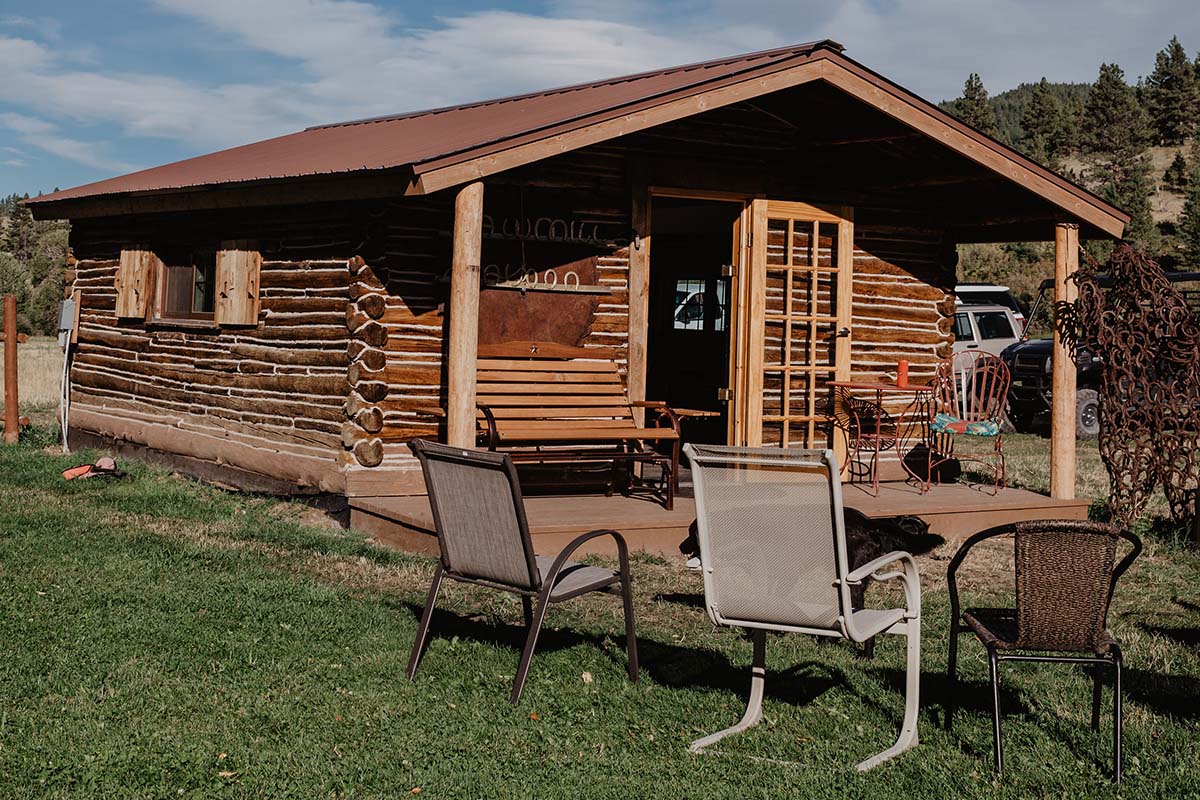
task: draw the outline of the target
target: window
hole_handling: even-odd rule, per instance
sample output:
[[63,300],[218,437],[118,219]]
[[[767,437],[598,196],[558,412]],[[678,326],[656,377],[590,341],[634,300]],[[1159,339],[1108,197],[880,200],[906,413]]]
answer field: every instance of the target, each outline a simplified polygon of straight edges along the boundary
[[216,271],[216,251],[194,251],[186,253],[165,256],[161,274],[161,287],[159,295],[158,318],[169,320],[210,320],[214,319]]
[[677,281],[674,297],[675,310],[673,327],[677,330],[707,330],[721,332],[726,330],[728,312],[727,303],[727,293],[728,281],[724,279],[686,279]]
[[975,337],[972,330],[968,313],[960,313],[955,314],[953,332],[957,341],[973,341]]
[[985,340],[1004,339],[1012,339],[1017,338],[1007,314],[999,311],[990,311],[975,313],[975,321],[980,333],[980,337]]

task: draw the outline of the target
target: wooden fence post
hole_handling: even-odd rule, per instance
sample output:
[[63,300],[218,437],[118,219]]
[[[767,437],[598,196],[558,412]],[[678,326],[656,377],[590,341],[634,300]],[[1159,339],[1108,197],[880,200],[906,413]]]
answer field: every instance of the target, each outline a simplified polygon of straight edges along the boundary
[[4,384],[5,388],[4,407],[4,441],[9,444],[17,443],[19,436],[17,357],[17,346],[22,337],[17,334],[17,326],[16,297],[12,295],[5,295],[3,304],[4,322],[2,342],[4,346]]

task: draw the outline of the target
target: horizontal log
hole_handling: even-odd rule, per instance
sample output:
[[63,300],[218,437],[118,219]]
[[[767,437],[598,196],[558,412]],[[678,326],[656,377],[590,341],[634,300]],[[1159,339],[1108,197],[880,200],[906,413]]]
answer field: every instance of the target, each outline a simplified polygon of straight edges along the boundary
[[364,430],[370,433],[377,433],[382,429],[384,422],[384,416],[382,411],[376,406],[372,406],[363,409],[352,417],[352,421]]
[[383,347],[388,343],[389,335],[388,329],[383,325],[374,321],[370,321],[355,329],[351,335],[372,347],[377,348]]
[[347,374],[349,383],[356,385],[364,381],[378,381],[394,385],[439,385],[443,376],[440,365],[391,364],[380,370],[369,370],[364,362],[356,362],[349,367]]

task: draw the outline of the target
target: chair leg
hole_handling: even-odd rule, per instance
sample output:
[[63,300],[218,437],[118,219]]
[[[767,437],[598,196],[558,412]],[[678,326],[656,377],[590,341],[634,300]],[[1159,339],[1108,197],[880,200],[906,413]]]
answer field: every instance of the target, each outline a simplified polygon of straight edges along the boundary
[[532,599],[526,595],[521,596],[524,623],[527,629],[532,625],[533,615],[533,610]]
[[1098,666],[1093,668],[1093,695],[1091,725],[1092,729],[1098,731],[1100,726],[1100,722],[1102,698],[1103,669]]
[[418,668],[426,647],[431,619],[437,598],[443,578],[443,569],[440,562],[435,571],[421,619],[418,626],[412,651],[406,672],[408,678],[412,681]]
[[1114,782],[1119,783],[1121,779],[1123,762],[1122,741],[1123,712],[1122,691],[1122,655],[1120,649],[1114,645],[1114,772]]
[[627,650],[627,671],[629,678],[632,682],[637,682],[639,677],[639,667],[631,582],[628,571],[623,574],[621,583],[625,622]]
[[545,588],[538,596],[538,602],[531,621],[519,664],[510,698],[510,702],[515,705],[519,702],[545,615],[549,602],[549,588]]
[[690,752],[699,754],[705,752],[706,748],[731,735],[742,732],[754,726],[762,719],[762,703],[765,681],[765,631],[756,628],[752,633],[753,639],[753,653],[752,674],[750,695],[746,711],[741,720],[734,726],[694,741],[689,746]]
[[993,721],[994,755],[995,768],[998,776],[1003,776],[1003,756],[1001,736],[1001,716],[997,653],[994,647],[989,646],[988,650],[989,662],[989,675],[993,698]]
[[952,617],[950,627],[950,634],[947,673],[948,681],[946,699],[944,705],[944,728],[948,733],[952,727],[952,720],[957,704],[957,663],[959,632],[958,619]]
[[900,732],[893,746],[857,764],[857,771],[867,771],[917,745],[919,741],[918,729],[920,680],[920,617],[905,622],[906,646],[906,668],[905,709]]

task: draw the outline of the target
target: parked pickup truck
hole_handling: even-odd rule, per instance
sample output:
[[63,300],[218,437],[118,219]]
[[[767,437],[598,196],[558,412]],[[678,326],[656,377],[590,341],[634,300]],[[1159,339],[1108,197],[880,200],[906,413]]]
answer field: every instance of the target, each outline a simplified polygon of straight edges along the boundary
[[[1030,309],[1027,326],[1022,340],[1004,349],[1001,355],[1013,376],[1009,395],[1008,417],[1017,431],[1027,431],[1036,426],[1042,416],[1049,413],[1051,402],[1052,327],[1051,323],[1053,280],[1047,279],[1040,284],[1038,295]],[[1099,432],[1099,392],[1102,375],[1102,360],[1081,345],[1074,354],[1077,371],[1076,418],[1077,438],[1095,438]],[[1200,272],[1176,273],[1167,272],[1167,277],[1173,283],[1195,284],[1180,288],[1192,307],[1200,314]],[[1099,282],[1102,289],[1111,286],[1107,276],[1100,275]]]

